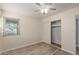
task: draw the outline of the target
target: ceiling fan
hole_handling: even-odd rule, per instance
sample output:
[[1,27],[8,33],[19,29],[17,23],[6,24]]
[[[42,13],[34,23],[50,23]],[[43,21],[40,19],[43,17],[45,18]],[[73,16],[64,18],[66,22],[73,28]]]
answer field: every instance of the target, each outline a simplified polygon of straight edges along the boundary
[[57,9],[53,7],[55,5],[52,3],[35,3],[35,4],[38,8],[38,9],[34,11],[36,12],[40,12],[45,15],[46,14],[50,11],[55,11]]

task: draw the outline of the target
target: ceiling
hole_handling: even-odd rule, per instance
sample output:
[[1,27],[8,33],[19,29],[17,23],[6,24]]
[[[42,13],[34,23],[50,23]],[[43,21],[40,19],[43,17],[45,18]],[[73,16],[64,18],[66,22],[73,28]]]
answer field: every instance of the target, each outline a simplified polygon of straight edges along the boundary
[[56,11],[49,11],[48,14],[44,15],[39,12],[35,12],[35,10],[36,10],[40,7],[38,7],[33,3],[0,3],[0,7],[4,10],[6,11],[10,11],[20,14],[28,16],[39,17],[40,18],[44,18],[58,13],[72,8],[77,7],[79,6],[79,4],[77,3],[54,3],[54,5],[52,7],[56,8]]

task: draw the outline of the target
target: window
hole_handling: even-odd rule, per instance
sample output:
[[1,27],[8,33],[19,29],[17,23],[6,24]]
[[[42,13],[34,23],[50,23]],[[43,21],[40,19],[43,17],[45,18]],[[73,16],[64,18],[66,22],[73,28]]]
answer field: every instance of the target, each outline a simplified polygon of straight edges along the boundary
[[19,21],[17,19],[5,18],[5,22],[4,29],[4,33],[5,37],[7,35],[18,35],[19,33]]

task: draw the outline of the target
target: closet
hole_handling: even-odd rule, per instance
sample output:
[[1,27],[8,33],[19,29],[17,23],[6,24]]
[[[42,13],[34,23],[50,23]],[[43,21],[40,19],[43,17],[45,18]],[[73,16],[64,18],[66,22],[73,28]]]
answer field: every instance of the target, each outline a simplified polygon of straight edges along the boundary
[[51,22],[51,44],[53,44],[59,47],[61,47],[61,20],[59,20]]

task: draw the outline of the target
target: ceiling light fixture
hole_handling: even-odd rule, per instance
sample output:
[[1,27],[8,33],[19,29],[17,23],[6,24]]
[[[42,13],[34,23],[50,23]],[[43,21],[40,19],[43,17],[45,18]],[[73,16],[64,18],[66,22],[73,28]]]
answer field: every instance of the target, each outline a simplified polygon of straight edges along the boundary
[[42,15],[43,14],[47,14],[48,12],[48,8],[44,8],[42,9],[41,10]]
[[36,12],[40,12],[45,15],[46,14],[51,11],[55,11],[57,9],[55,8],[53,3],[35,3],[35,4],[38,8],[38,9],[34,11]]

